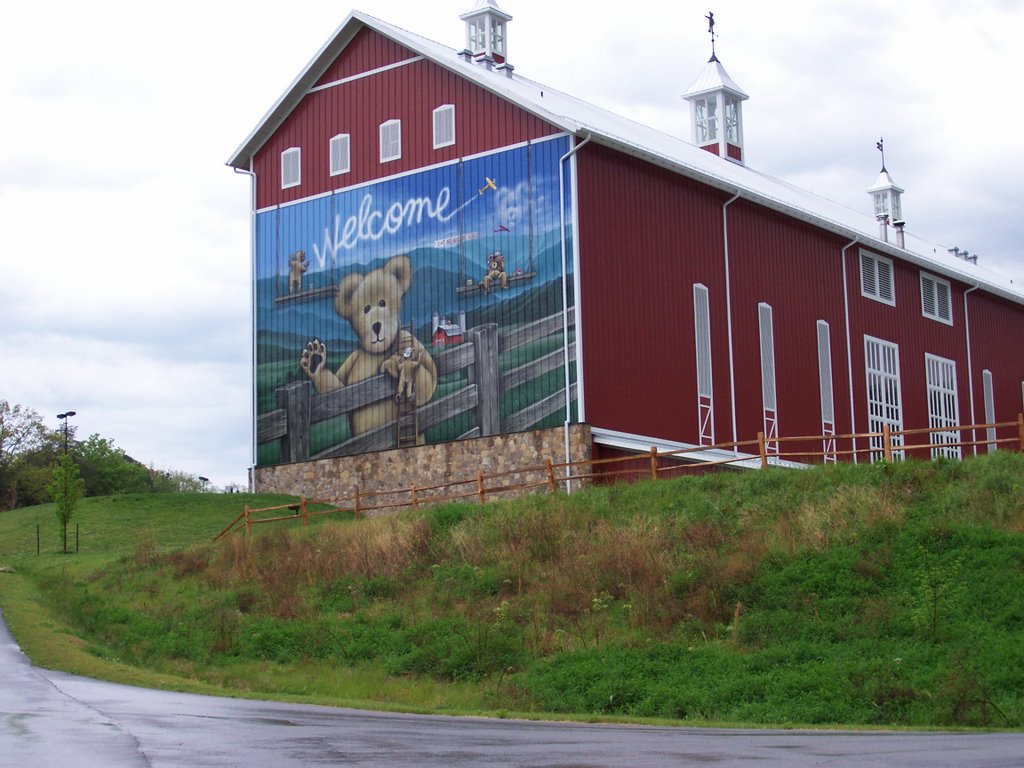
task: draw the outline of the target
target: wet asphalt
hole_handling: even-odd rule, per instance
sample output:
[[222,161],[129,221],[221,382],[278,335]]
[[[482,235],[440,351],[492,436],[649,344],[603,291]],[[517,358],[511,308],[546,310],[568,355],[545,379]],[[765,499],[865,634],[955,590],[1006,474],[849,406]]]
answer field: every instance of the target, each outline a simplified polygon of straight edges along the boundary
[[529,722],[525,721],[394,714],[149,690],[34,668],[12,639],[0,613],[0,767],[5,768],[109,768],[152,766],[159,768],[357,766],[456,768],[464,766],[504,766],[556,768],[677,768],[688,766],[795,768],[822,766],[847,768],[890,767],[1024,768],[1024,734],[732,730]]

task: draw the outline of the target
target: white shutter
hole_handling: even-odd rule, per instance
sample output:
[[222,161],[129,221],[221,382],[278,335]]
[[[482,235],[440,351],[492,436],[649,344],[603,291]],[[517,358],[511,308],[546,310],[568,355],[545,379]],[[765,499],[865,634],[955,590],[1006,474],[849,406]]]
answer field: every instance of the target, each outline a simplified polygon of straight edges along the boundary
[[379,129],[380,149],[380,162],[383,163],[395,160],[400,159],[402,154],[401,149],[401,122],[398,120],[390,120],[381,124]]
[[281,153],[281,189],[297,186],[301,183],[301,148],[293,147],[285,150]]
[[[985,369],[983,372],[983,388],[985,419],[986,423],[991,424],[995,422],[994,396],[993,376],[990,370]],[[989,452],[994,452],[997,448],[993,441],[996,439],[996,429],[990,426],[986,431],[986,438],[989,442],[987,448]]]
[[861,252],[860,258],[861,266],[861,275],[862,293],[871,297],[877,297],[878,293],[878,287],[876,269],[876,261],[867,253]]
[[330,176],[338,175],[350,172],[350,138],[349,134],[338,134],[330,139],[329,147],[330,163]]
[[774,350],[773,311],[771,306],[765,303],[759,303],[758,310],[761,368],[764,435],[769,441],[765,447],[769,453],[778,453],[779,448],[777,440],[773,443],[771,440],[778,438],[778,417],[776,397],[776,376]]
[[925,316],[933,317],[937,314],[935,298],[935,282],[929,275],[921,274],[922,311]]
[[455,109],[454,105],[443,105],[433,110],[433,148],[436,149],[455,144]]
[[714,428],[713,390],[710,333],[709,295],[707,287],[699,283],[693,285],[697,389],[699,441],[701,445],[713,445],[715,440]]
[[823,461],[828,462],[836,462],[834,433],[835,429],[834,402],[830,337],[830,326],[825,320],[819,320],[816,325],[817,335],[818,370],[823,442]]
[[878,276],[878,296],[880,300],[890,304],[894,303],[893,267],[891,262],[876,257],[877,272]]
[[773,315],[772,306],[761,302],[758,306],[762,385],[762,392],[763,408],[772,410],[776,410],[776,385],[773,328]]

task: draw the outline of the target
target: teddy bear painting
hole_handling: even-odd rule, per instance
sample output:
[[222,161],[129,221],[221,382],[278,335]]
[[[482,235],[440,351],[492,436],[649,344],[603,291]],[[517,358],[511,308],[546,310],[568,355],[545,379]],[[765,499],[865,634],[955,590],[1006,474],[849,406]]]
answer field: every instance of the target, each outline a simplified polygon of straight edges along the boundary
[[484,294],[488,294],[491,290],[492,284],[499,284],[502,289],[508,289],[508,277],[505,266],[504,257],[500,252],[494,252],[488,256],[488,270],[481,282]]
[[303,280],[303,276],[308,267],[308,263],[305,252],[301,249],[289,255],[289,272],[288,293],[301,292]]
[[[398,380],[404,373],[407,380],[401,382],[407,395],[414,391],[417,405],[422,405],[431,400],[437,385],[437,370],[434,360],[419,341],[410,333],[401,329],[401,308],[403,299],[412,282],[412,266],[408,255],[396,255],[383,266],[365,274],[351,273],[342,278],[335,301],[335,309],[338,315],[350,324],[358,339],[358,344],[335,372],[326,366],[327,347],[320,339],[313,339],[301,353],[299,364],[301,369],[312,381],[319,394],[334,391],[384,373]],[[352,435],[358,435],[396,420],[397,413],[395,397],[389,398],[359,407],[351,412]],[[407,349],[409,360],[415,360],[415,366],[400,366],[393,356],[403,356]]]

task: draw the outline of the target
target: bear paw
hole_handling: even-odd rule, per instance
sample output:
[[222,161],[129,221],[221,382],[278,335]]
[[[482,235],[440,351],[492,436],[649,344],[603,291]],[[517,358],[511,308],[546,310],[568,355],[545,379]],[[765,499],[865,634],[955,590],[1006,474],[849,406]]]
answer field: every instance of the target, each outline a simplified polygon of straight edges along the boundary
[[314,338],[301,353],[299,364],[302,370],[311,377],[315,376],[322,368],[325,364],[327,351],[325,345],[319,339]]

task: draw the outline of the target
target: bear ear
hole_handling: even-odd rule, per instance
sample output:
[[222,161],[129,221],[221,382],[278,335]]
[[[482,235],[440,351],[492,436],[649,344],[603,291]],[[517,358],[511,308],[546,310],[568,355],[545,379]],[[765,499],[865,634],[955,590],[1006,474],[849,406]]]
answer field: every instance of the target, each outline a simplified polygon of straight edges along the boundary
[[356,291],[363,280],[363,275],[355,273],[350,273],[341,281],[334,303],[336,311],[339,315],[345,318],[350,318],[352,311],[352,300]]
[[403,295],[407,292],[411,284],[412,276],[412,272],[411,261],[407,255],[397,255],[388,261],[384,268],[385,272],[392,275],[396,279],[400,286]]

